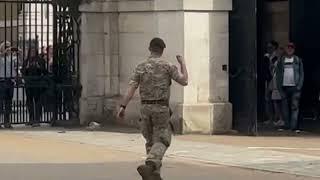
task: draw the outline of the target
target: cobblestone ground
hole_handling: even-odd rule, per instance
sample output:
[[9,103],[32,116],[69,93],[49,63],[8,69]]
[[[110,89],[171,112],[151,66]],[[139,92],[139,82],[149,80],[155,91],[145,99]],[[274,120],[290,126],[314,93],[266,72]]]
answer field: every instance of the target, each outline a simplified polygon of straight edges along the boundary
[[[76,131],[68,132],[58,130],[54,131],[40,130],[38,131],[0,131],[0,143],[1,141],[0,156],[1,161],[0,168],[0,179],[9,180],[49,180],[53,179],[66,180],[124,180],[141,179],[135,169],[139,164],[143,163],[143,154],[139,153],[141,142],[138,134],[132,134]],[[208,144],[193,142],[194,147],[184,152],[179,150],[179,147],[183,147],[182,142],[187,148],[192,142],[176,139],[174,143],[176,144],[168,154],[170,155],[164,161],[163,175],[165,180],[192,180],[196,179],[207,180],[217,179],[222,180],[238,179],[267,180],[271,179],[276,180],[313,180],[317,178],[303,176],[291,175],[287,173],[274,173],[267,171],[261,171],[244,168],[231,167],[222,165],[217,165],[212,161],[206,161],[196,158],[191,158],[190,152],[201,149],[204,151],[212,150],[204,147]],[[297,167],[303,162],[297,161],[295,166],[291,161],[292,167]],[[279,163],[274,165],[280,166],[285,169],[287,165]],[[263,165],[259,159],[255,161],[259,166]],[[230,148],[226,155],[234,152]],[[267,162],[264,166],[271,166]],[[217,148],[217,152],[222,150]],[[266,158],[266,162],[271,161]]]

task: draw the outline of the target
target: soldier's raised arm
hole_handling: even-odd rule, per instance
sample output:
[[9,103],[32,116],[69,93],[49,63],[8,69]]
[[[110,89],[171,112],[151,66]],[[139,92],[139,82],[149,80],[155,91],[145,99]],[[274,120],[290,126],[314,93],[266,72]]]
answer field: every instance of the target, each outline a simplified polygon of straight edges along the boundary
[[171,65],[170,70],[170,74],[172,79],[178,83],[183,86],[187,86],[188,84],[188,73],[185,61],[183,57],[179,55],[176,56],[178,62],[180,66],[180,73],[179,71],[175,65]]

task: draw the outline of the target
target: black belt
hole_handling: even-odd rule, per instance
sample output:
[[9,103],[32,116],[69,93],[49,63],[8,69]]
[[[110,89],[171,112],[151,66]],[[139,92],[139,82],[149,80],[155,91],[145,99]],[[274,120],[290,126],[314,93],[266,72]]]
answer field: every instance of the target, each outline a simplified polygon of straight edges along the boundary
[[169,101],[167,100],[143,100],[142,99],[141,104],[155,104],[160,105],[169,106]]

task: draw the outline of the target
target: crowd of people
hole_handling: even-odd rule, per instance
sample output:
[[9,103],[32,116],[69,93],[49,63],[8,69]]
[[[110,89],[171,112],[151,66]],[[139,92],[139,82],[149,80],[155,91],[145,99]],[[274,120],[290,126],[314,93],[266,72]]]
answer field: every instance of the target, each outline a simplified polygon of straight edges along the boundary
[[49,73],[50,73],[52,64],[52,47],[50,46],[46,48],[47,52],[41,51],[39,53],[39,49],[36,46],[32,47],[31,46],[27,49],[27,53],[23,53],[21,49],[12,47],[11,42],[6,41],[0,44],[0,113],[3,117],[4,121],[3,124],[4,128],[12,128],[11,123],[10,116],[12,112],[12,106],[13,96],[15,84],[20,83],[21,78],[25,88],[26,98],[26,105],[29,113],[29,121],[28,125],[35,127],[40,126],[41,113],[42,109],[41,101],[41,97],[44,92],[44,87],[39,86],[39,82],[43,79],[40,78]]
[[303,86],[304,80],[304,72],[303,63],[302,59],[295,54],[296,47],[294,43],[288,43],[284,48],[280,47],[278,42],[274,41],[270,41],[267,45],[267,51],[264,56],[262,66],[263,82],[265,90],[265,108],[267,121],[264,122],[267,124],[273,123],[280,131],[285,130],[291,130],[297,133],[301,132],[299,128],[299,107],[301,92]]

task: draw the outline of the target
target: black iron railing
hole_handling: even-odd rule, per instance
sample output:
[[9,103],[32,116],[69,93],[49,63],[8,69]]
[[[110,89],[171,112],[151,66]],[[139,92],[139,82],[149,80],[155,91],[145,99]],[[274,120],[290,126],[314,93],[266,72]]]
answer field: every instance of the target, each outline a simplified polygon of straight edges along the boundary
[[0,0],[0,40],[2,47],[0,50],[0,90],[0,109],[0,122],[3,122],[10,114],[10,122],[14,124],[21,124],[28,123],[40,117],[40,121],[44,123],[54,123],[60,121],[70,121],[79,122],[79,99],[81,95],[81,86],[79,82],[79,41],[79,27],[78,17],[74,17],[70,10],[71,9],[66,3],[64,6],[53,0]]

